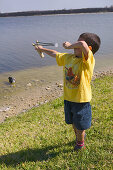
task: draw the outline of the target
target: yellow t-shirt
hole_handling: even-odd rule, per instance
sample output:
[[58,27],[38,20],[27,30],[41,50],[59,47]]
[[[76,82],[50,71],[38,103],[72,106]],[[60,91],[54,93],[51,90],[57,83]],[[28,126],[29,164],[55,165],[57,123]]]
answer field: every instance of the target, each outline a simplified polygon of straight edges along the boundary
[[64,78],[64,100],[68,100],[68,101],[80,103],[85,102],[90,102],[90,101],[92,97],[91,87],[90,83],[92,78],[95,62],[92,51],[89,50],[88,57],[87,61],[86,62],[83,52],[82,54],[82,58],[76,58],[74,54],[62,53],[57,53],[56,58],[57,63],[59,66],[63,66]]

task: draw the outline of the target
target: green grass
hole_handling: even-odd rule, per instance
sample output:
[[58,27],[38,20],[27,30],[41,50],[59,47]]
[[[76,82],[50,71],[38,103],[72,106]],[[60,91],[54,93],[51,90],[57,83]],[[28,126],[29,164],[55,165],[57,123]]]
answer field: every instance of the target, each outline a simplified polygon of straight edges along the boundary
[[0,170],[19,170],[37,170],[41,169],[56,170],[60,169],[65,170],[88,170],[92,169],[99,170],[112,170],[112,138],[113,130],[112,132],[113,108],[113,76],[104,76],[106,77],[96,79],[92,84],[93,98],[91,102],[92,106],[92,111],[93,115],[92,120],[92,124],[91,128],[86,131],[87,135],[85,142],[86,144],[86,149],[77,153],[73,151],[75,140],[74,133],[72,129],[71,125],[66,125],[64,120],[63,101],[62,97],[55,100],[49,103],[43,105],[37,108],[33,108],[27,112],[12,118],[8,119],[0,125]]

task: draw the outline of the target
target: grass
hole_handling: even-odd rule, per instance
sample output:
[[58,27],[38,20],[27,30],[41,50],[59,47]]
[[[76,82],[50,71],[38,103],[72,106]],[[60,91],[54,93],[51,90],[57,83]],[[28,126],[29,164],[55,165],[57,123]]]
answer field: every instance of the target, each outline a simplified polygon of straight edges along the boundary
[[64,120],[63,101],[62,97],[55,100],[49,103],[43,105],[37,108],[34,108],[25,113],[19,115],[15,117],[7,119],[5,122],[0,125],[0,170],[19,170],[41,170],[60,170],[58,169],[66,170],[88,170],[92,169],[99,170],[112,170],[112,138],[113,130],[112,132],[113,108],[113,76],[104,76],[106,77],[99,78],[92,82],[93,98],[91,102],[92,106],[92,111],[93,115],[92,120],[92,124],[91,128],[86,131],[87,135],[85,142],[86,144],[86,149],[77,153],[73,151],[75,140],[74,133],[71,126],[65,124]]

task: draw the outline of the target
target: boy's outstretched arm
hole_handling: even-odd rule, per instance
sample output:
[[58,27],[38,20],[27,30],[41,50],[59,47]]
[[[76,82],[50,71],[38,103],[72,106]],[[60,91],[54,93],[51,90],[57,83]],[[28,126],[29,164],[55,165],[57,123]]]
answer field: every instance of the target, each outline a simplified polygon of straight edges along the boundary
[[35,46],[35,50],[37,50],[37,51],[45,53],[52,57],[56,58],[56,54],[59,53],[57,51],[45,48],[41,46]]
[[86,61],[88,58],[89,47],[88,46],[86,42],[84,41],[77,41],[77,42],[72,44],[69,42],[65,42],[64,41],[63,46],[65,49],[69,49],[80,48],[81,49],[85,56]]

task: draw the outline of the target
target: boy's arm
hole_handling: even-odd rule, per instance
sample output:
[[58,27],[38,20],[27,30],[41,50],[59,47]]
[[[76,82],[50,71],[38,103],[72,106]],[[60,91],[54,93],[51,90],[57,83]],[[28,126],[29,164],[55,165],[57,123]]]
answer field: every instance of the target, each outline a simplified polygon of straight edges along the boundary
[[77,41],[77,42],[72,44],[68,42],[64,42],[63,45],[63,46],[65,49],[69,49],[80,48],[84,54],[85,56],[86,61],[88,58],[89,47],[88,46],[86,42],[84,41]]
[[38,52],[43,52],[47,54],[52,57],[56,58],[56,54],[59,53],[57,51],[45,48],[44,48],[41,46],[35,46],[35,50],[40,51]]

